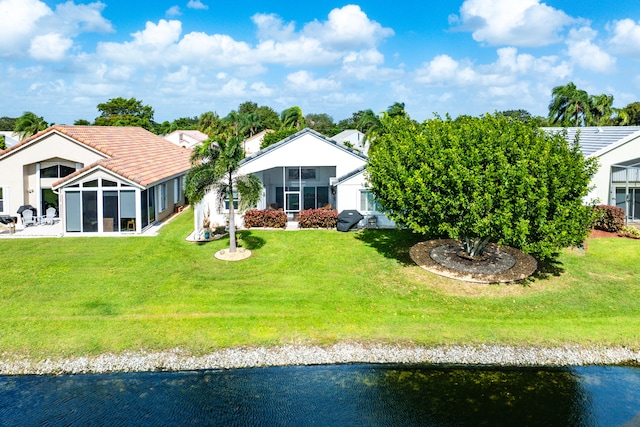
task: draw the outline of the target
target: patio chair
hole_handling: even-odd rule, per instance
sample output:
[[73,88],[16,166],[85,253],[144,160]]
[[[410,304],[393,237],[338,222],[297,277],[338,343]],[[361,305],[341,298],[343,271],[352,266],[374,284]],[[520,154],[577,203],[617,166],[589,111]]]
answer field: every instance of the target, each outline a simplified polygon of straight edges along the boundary
[[52,224],[54,223],[54,219],[56,216],[56,209],[53,207],[49,207],[46,211],[46,215],[43,219],[43,223],[46,224]]
[[29,209],[27,209],[22,212],[22,220],[23,224],[25,227],[31,225],[36,225],[36,220],[34,216],[33,215],[33,211]]

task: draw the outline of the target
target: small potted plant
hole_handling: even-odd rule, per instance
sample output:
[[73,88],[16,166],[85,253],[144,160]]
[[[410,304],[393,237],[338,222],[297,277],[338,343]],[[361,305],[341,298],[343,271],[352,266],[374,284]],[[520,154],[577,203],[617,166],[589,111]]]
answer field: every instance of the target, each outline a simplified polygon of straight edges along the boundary
[[203,228],[202,233],[203,231],[204,238],[208,240],[211,236],[210,223],[209,211],[208,208],[204,215],[203,222]]

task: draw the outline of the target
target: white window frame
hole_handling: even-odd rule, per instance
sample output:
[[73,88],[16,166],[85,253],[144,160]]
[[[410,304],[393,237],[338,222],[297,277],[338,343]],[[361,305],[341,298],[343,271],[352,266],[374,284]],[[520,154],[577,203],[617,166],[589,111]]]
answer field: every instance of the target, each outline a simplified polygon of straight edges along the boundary
[[[380,207],[372,191],[368,189],[364,189],[359,191],[360,199],[360,210],[363,212],[380,212]],[[371,198],[370,198],[366,195],[371,195]],[[365,203],[362,203],[364,199]],[[374,209],[368,209],[372,207]]]
[[158,212],[164,212],[168,207],[167,183],[166,182],[158,185]]
[[174,179],[174,203],[178,203],[182,200],[183,194],[183,177],[181,176]]

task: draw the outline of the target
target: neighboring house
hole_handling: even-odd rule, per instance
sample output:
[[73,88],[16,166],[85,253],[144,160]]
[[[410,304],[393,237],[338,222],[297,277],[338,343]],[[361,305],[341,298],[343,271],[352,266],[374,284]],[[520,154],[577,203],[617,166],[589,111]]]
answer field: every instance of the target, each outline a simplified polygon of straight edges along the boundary
[[57,208],[64,234],[87,233],[140,233],[155,221],[163,219],[174,212],[174,207],[184,205],[183,178],[190,167],[190,150],[179,147],[139,127],[115,127],[55,125],[27,139],[0,153],[0,214],[16,216],[18,208],[23,205],[31,205],[36,208],[37,215],[42,215],[50,205]]
[[201,144],[210,137],[206,134],[197,130],[177,130],[164,136],[164,140],[165,139],[181,147],[191,149],[195,146]]
[[7,148],[9,148],[16,144],[20,141],[20,137],[16,132],[10,131],[0,131],[0,135],[3,135],[5,139],[5,144]]
[[263,143],[265,135],[270,132],[273,132],[273,130],[268,129],[262,131],[243,141],[243,148],[247,156],[251,155],[260,151],[262,143]]
[[[607,126],[605,127],[574,127],[566,128],[568,141],[573,142],[578,134],[580,148],[583,155],[588,158],[598,158],[599,167],[592,181],[593,188],[587,198],[598,203],[618,206],[624,209],[629,220],[640,220],[640,126]],[[542,128],[548,132],[561,132],[564,128]]]
[[[239,169],[239,174],[254,174],[263,182],[263,192],[256,208],[261,209],[271,208],[284,210],[292,221],[301,210],[324,207],[328,205],[337,210],[357,209],[367,216],[376,215],[380,226],[390,226],[394,225],[377,209],[371,193],[367,189],[364,171],[367,161],[366,156],[335,141],[313,130],[307,128],[244,159]],[[196,232],[201,231],[204,212],[209,212],[211,223],[215,225],[223,225],[227,222],[229,203],[228,199],[219,207],[217,194],[209,193],[195,209],[194,222]],[[242,226],[242,212],[236,212],[236,224]]]
[[365,134],[357,130],[353,129],[349,129],[341,132],[333,136],[332,139],[337,142],[341,144],[349,146],[353,148],[366,154],[368,153],[369,145],[365,138]]

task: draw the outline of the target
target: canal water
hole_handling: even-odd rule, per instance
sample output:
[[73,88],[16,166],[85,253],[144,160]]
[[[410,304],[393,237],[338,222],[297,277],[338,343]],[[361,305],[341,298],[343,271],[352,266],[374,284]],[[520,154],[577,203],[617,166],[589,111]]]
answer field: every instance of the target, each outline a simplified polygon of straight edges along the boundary
[[550,369],[528,368],[501,368],[417,365],[383,365],[351,364],[321,366],[260,368],[179,372],[126,373],[47,376],[0,376],[0,426],[182,426],[197,425],[234,426],[640,426],[640,367],[583,367]]

